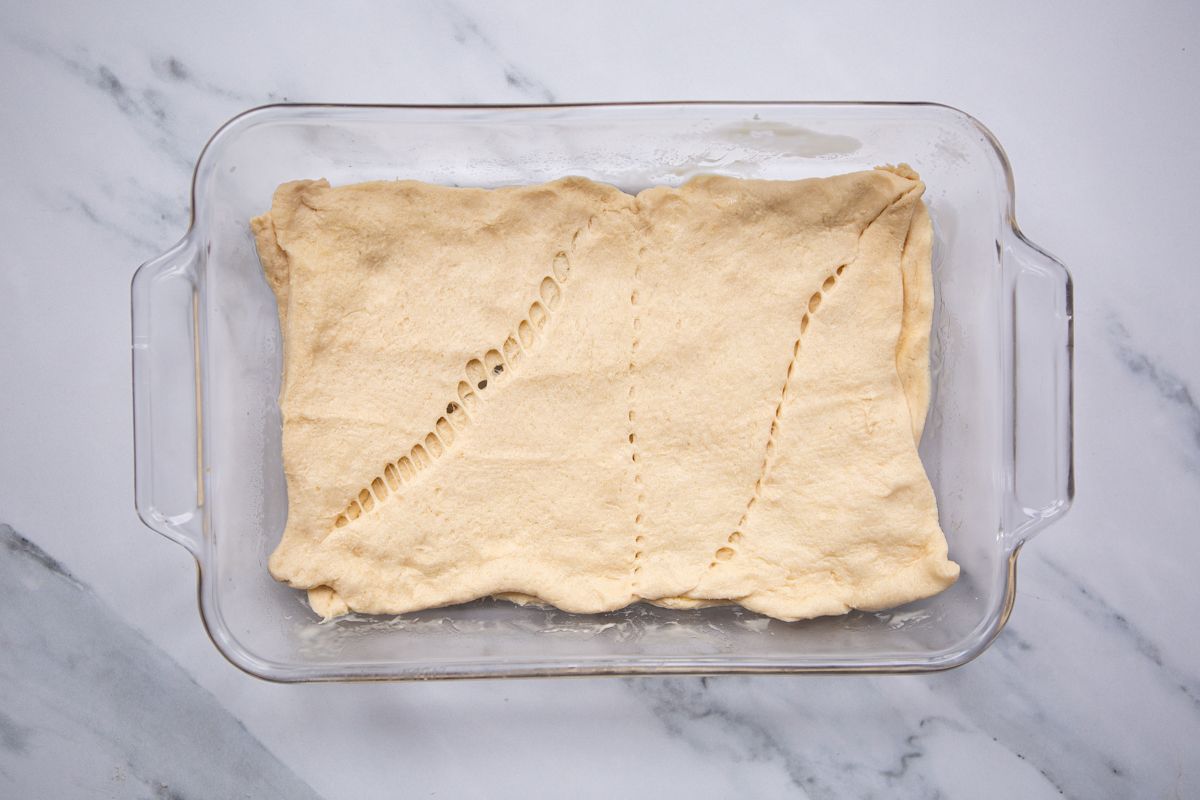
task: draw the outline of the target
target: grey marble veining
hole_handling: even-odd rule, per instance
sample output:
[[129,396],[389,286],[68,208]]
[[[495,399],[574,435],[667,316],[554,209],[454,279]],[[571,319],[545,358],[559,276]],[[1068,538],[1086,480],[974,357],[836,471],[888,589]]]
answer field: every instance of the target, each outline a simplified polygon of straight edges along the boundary
[[[326,7],[225,1],[174,7],[138,0],[115,7],[72,1],[0,7],[0,175],[0,528],[0,679],[0,797],[540,797],[571,796],[1104,798],[1200,796],[1200,593],[1196,514],[1200,506],[1200,273],[1188,235],[1200,154],[1194,143],[1200,100],[1191,83],[1200,66],[1200,9],[1185,3],[1144,10],[1025,2],[958,13],[947,3],[815,13],[799,4],[638,3],[576,4],[423,3]],[[222,660],[203,633],[195,605],[195,567],[184,551],[146,531],[132,511],[128,282],[135,267],[169,247],[188,226],[190,170],[205,141],[228,117],[255,105],[286,100],[527,103],[685,98],[933,99],[962,107],[993,127],[1014,164],[1022,227],[1072,267],[1076,284],[1076,503],[1071,513],[1024,548],[1013,620],[989,651],[967,667],[935,676],[606,679],[431,684],[276,686],[247,677]]]
[[1108,326],[1109,340],[1121,364],[1134,375],[1145,380],[1157,394],[1163,406],[1175,414],[1190,436],[1190,451],[1188,455],[1194,468],[1200,466],[1200,409],[1185,378],[1165,367],[1149,354],[1139,349],[1127,330],[1116,315],[1111,315]]
[[213,695],[196,684],[187,671],[113,613],[59,561],[7,525],[0,525],[0,583],[8,590],[0,630],[5,656],[0,659],[0,793],[12,797],[59,797],[72,790],[83,794],[155,797],[170,800],[207,797],[317,797],[315,793],[267,751]]
[[88,87],[100,93],[149,140],[155,148],[167,154],[178,167],[189,171],[194,163],[193,155],[180,149],[171,129],[171,122],[164,93],[156,88],[131,88],[107,65],[93,61],[86,50],[73,55],[57,51],[48,44],[11,37],[12,41],[39,59],[49,61],[55,66],[65,70]]
[[445,1],[438,10],[450,21],[453,41],[468,51],[484,54],[489,60],[495,61],[502,72],[505,83],[524,97],[537,101],[548,103],[557,102],[554,93],[545,85],[529,76],[501,51],[497,45],[479,26],[474,19],[455,3]]

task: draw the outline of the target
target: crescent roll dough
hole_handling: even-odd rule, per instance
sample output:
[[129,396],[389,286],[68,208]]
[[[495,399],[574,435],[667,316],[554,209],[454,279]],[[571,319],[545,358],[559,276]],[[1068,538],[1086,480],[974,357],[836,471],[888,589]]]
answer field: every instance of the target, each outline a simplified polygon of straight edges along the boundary
[[680,608],[732,602],[783,620],[889,607],[938,593],[957,578],[917,448],[929,401],[928,348],[932,306],[930,225],[918,176],[903,166],[804,181],[758,181],[704,175],[678,188],[655,187],[635,196],[581,178],[492,190],[449,188],[402,180],[333,187],[321,180],[281,185],[268,213],[251,221],[267,280],[278,300],[285,368],[280,396],[289,509],[286,530],[268,565],[275,578],[306,590],[317,613],[398,613],[494,596],[549,603],[570,612],[602,612],[644,600]]

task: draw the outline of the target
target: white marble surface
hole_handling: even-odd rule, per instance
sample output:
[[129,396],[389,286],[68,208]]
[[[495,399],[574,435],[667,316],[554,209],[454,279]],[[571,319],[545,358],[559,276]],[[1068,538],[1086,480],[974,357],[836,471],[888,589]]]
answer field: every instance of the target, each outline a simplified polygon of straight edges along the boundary
[[[7,797],[374,797],[629,796],[1200,797],[1200,597],[1195,576],[1200,567],[1200,276],[1196,261],[1200,5],[1181,3],[1107,8],[1081,3],[998,3],[966,12],[951,3],[810,9],[786,3],[403,4],[71,2],[0,5],[0,558],[5,600],[0,618],[0,795]],[[262,683],[229,666],[206,639],[197,617],[192,558],[139,524],[132,507],[128,278],[137,265],[175,241],[186,228],[190,168],[205,139],[226,117],[273,100],[503,102],[681,98],[931,99],[962,107],[986,122],[1006,146],[1015,169],[1023,228],[1073,269],[1076,281],[1077,501],[1072,513],[1025,548],[1016,613],[993,649],[962,670],[922,677],[599,679],[431,684],[285,686]]]

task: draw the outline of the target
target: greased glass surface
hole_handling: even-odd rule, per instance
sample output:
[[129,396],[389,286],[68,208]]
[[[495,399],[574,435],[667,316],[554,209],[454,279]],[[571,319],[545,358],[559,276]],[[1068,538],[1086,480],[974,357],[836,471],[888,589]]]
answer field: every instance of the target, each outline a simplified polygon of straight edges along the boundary
[[[137,504],[146,523],[191,549],[200,564],[200,609],[213,641],[238,667],[274,680],[422,678],[544,674],[939,669],[963,663],[983,650],[1002,626],[1013,601],[1016,551],[1032,533],[1068,508],[1071,495],[1070,280],[1062,266],[1020,237],[1011,219],[1011,178],[1001,150],[984,128],[963,113],[933,104],[668,104],[484,108],[273,106],[242,114],[217,133],[201,157],[193,186],[194,225],[179,246],[140,269],[133,286]],[[585,616],[491,601],[385,618],[350,617],[320,624],[299,593],[271,580],[265,564],[283,529],[287,509],[277,405],[281,344],[273,296],[263,277],[247,221],[268,208],[275,186],[290,179],[326,177],[333,184],[401,177],[451,185],[492,187],[580,175],[632,191],[708,173],[777,180],[823,176],[904,161],[921,173],[935,230],[932,404],[920,451],[937,496],[941,522],[962,577],[946,593],[894,610],[785,624],[732,607],[677,612],[644,605],[606,614]]]

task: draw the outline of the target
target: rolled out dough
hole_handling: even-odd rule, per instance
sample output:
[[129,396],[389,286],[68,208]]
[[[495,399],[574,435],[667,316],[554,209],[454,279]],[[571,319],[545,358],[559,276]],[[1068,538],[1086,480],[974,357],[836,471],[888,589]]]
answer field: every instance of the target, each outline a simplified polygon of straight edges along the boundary
[[903,166],[795,182],[700,177],[679,188],[655,187],[635,196],[580,178],[495,190],[445,188],[405,180],[332,187],[322,180],[281,185],[268,213],[251,221],[265,274],[277,298],[285,348],[281,403],[289,511],[285,532],[269,563],[274,577],[305,590],[318,613],[397,613],[495,596],[547,602],[571,612],[601,612],[644,599],[679,608],[730,602],[785,620],[902,604],[943,590],[957,578],[917,449],[929,399],[928,342],[932,305],[929,222],[918,177]]

